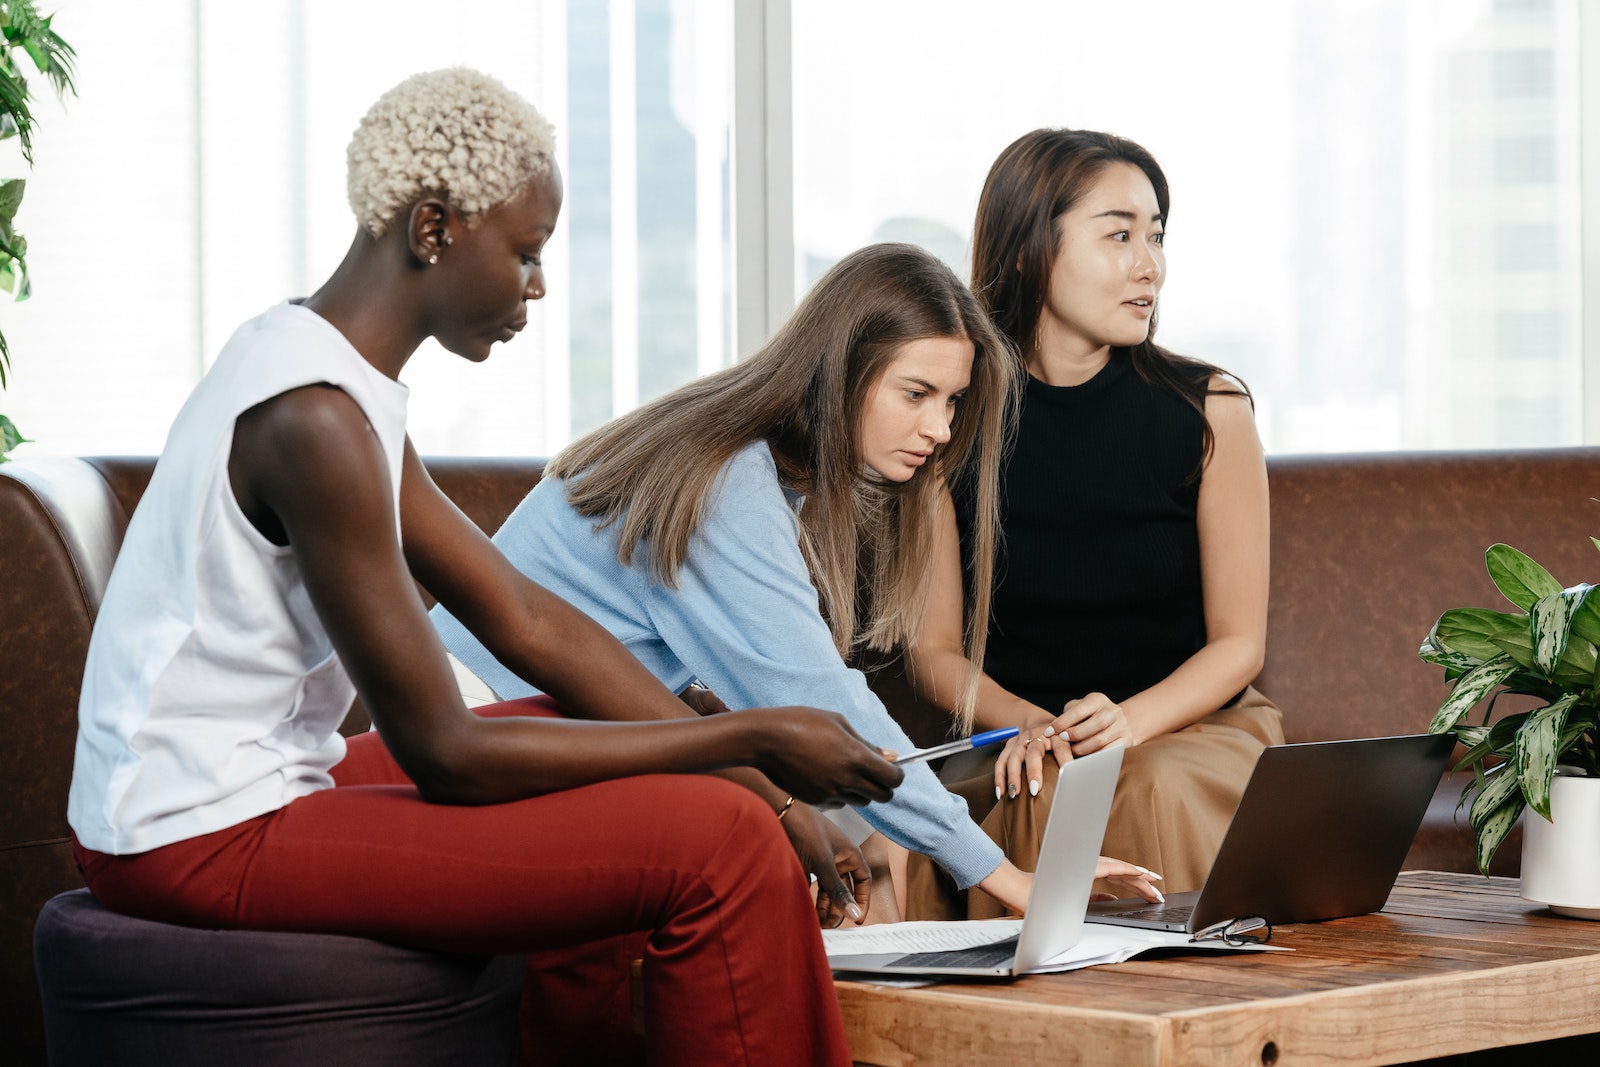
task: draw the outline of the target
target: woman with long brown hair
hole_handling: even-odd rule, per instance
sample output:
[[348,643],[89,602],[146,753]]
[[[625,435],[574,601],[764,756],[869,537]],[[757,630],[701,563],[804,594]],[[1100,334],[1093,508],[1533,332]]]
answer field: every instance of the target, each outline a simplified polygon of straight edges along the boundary
[[[1268,576],[1268,505],[1265,466],[1248,389],[1215,366],[1170,352],[1154,343],[1170,203],[1166,178],[1152,156],[1134,142],[1099,132],[1046,129],[1026,134],[998,156],[981,194],[973,238],[973,290],[1027,371],[1013,445],[1002,474],[1000,500],[1004,550],[998,558],[983,676],[969,704],[961,604],[985,593],[976,566],[991,560],[990,537],[978,538],[978,503],[958,485],[942,512],[929,605],[910,655],[913,686],[968,729],[1018,725],[1023,732],[987,763],[968,759],[944,773],[972,803],[1013,860],[1028,867],[1038,845],[1057,766],[1112,744],[1128,745],[1104,850],[1137,859],[1164,874],[1163,889],[1186,891],[1201,884],[1258,752],[1283,738],[1278,710],[1250,686],[1264,658]],[[992,915],[995,902],[972,895],[968,914]],[[936,887],[926,868],[913,868],[913,883]]]
[[[682,387],[580,439],[554,459],[542,481],[495,535],[495,542],[519,568],[609,628],[671,689],[704,682],[730,707],[760,706],[776,695],[840,711],[872,744],[904,752],[912,746],[848,661],[860,650],[900,647],[919,631],[929,588],[927,561],[949,483],[972,501],[975,593],[957,625],[963,657],[982,658],[995,532],[998,454],[1016,380],[1016,362],[964,285],[938,260],[914,246],[887,244],[860,249],[827,271],[776,335],[754,356]],[[912,765],[890,801],[862,809],[867,823],[901,845],[928,854],[962,887],[979,884],[1017,913],[1025,909],[1030,878],[1007,861],[924,765]],[[447,615],[434,612],[446,646],[503,700],[530,689]],[[1148,894],[1143,875],[1130,865],[1105,860],[1101,870]],[[960,706],[977,675],[971,668],[956,683],[951,706]],[[866,899],[846,900],[839,911],[859,918]],[[815,817],[796,803],[787,818]]]

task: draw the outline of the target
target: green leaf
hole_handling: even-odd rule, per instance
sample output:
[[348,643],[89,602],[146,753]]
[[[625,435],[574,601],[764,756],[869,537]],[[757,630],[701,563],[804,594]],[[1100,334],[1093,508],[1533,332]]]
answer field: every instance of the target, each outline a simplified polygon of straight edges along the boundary
[[20,258],[13,257],[0,262],[0,289],[10,294],[15,301],[19,302],[27,299],[31,294],[31,280],[27,273],[24,261]]
[[1572,617],[1585,601],[1592,587],[1585,584],[1540,597],[1531,608],[1529,614],[1536,668],[1547,676],[1552,675],[1567,647]]
[[1519,782],[1510,764],[1504,764],[1484,776],[1473,801],[1469,818],[1475,831],[1483,820],[1490,816],[1492,812],[1514,797],[1519,801],[1523,800]]
[[1598,657],[1596,647],[1580,638],[1569,642],[1552,676],[1555,683],[1565,688],[1576,687],[1590,688]]
[[1517,734],[1532,712],[1519,712],[1504,716],[1492,725],[1488,743],[1495,754],[1509,756],[1513,751]]
[[1459,676],[1479,665],[1483,660],[1463,653],[1424,644],[1419,651],[1419,658],[1426,662],[1446,668],[1448,677]]
[[1550,785],[1561,750],[1560,739],[1567,715],[1578,698],[1578,693],[1570,693],[1555,702],[1532,713],[1517,733],[1513,767],[1521,782],[1522,791],[1529,805],[1548,820]]
[[34,120],[27,103],[29,95],[26,85],[13,70],[0,67],[0,110],[11,116],[21,143],[21,150],[24,158],[31,166],[32,160],[32,131]]
[[0,219],[9,225],[14,219],[16,213],[22,201],[26,187],[26,179],[18,178],[0,179]]
[[1495,544],[1486,551],[1486,562],[1491,579],[1502,594],[1522,611],[1529,611],[1538,598],[1562,591],[1562,586],[1545,569],[1523,553],[1505,544]]
[[1600,597],[1592,596],[1585,597],[1582,603],[1573,614],[1571,622],[1571,632],[1576,635],[1593,644],[1600,645]]
[[1516,669],[1516,663],[1506,654],[1502,653],[1467,672],[1456,683],[1450,694],[1440,707],[1429,726],[1428,733],[1446,733],[1489,692]]
[[[1447,677],[1458,676],[1478,665],[1482,658],[1445,648],[1438,640],[1437,627],[1427,635],[1418,651],[1418,655],[1423,661],[1445,667],[1447,671]],[[1500,650],[1495,649],[1495,655]]]
[[1527,632],[1529,625],[1529,616],[1475,608],[1461,608],[1446,611],[1435,624],[1432,635],[1437,643],[1447,649],[1467,654],[1479,660],[1489,660],[1500,654],[1502,650],[1492,642],[1492,637],[1508,633]]
[[1491,641],[1521,667],[1534,672],[1540,678],[1548,676],[1538,668],[1532,636],[1525,628],[1521,633],[1508,633],[1496,636]]
[[5,462],[7,453],[29,439],[25,438],[10,419],[0,413],[0,463]]
[[1520,792],[1513,791],[1511,798],[1498,806],[1485,812],[1480,818],[1474,803],[1472,822],[1476,839],[1476,862],[1481,874],[1488,876],[1491,860],[1525,808],[1525,802]]

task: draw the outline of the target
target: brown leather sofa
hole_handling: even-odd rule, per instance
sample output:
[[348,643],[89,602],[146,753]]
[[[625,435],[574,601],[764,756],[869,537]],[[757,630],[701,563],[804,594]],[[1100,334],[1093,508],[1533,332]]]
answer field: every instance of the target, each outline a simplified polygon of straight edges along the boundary
[[[1273,510],[1271,607],[1267,666],[1257,684],[1283,708],[1291,742],[1422,731],[1445,691],[1440,672],[1416,660],[1415,649],[1441,610],[1465,604],[1495,605],[1498,597],[1483,568],[1483,549],[1500,540],[1526,551],[1567,584],[1600,576],[1600,556],[1589,542],[1600,521],[1600,448],[1537,451],[1276,457],[1269,461]],[[34,916],[54,893],[81,885],[69,853],[65,809],[72,764],[78,688],[90,627],[129,516],[149,478],[150,458],[36,458],[0,466],[0,782],[5,783],[0,824],[0,1060],[21,1064],[44,1062],[30,944]],[[445,491],[483,528],[492,530],[538,479],[541,465],[533,460],[440,459],[427,464]],[[1472,871],[1471,834],[1452,812],[1460,783],[1443,783],[1408,859],[1408,867]],[[942,729],[910,704],[892,667],[874,674],[874,682],[921,739]],[[1505,845],[1497,870],[1515,874],[1518,842]],[[346,731],[366,726],[357,712]]]

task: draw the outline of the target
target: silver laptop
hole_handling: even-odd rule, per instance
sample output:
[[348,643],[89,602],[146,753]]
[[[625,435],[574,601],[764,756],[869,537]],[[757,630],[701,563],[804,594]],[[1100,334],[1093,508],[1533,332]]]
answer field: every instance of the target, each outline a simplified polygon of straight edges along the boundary
[[1091,903],[1088,922],[1224,935],[1236,921],[1245,920],[1237,929],[1246,933],[1250,925],[1317,921],[1378,911],[1384,906],[1454,746],[1453,736],[1424,734],[1266,747],[1259,758],[1202,889],[1169,895],[1162,906],[1134,900]]
[[[1024,919],[1018,932],[1015,923],[902,924],[905,928],[939,927],[951,937],[981,936],[988,926],[1008,927],[1009,933],[992,942],[938,951],[906,952],[876,952],[828,957],[833,970],[901,974],[1008,976],[1026,973],[1065,953],[1079,942],[1123,753],[1121,746],[1071,761],[1061,770]],[[894,926],[870,928],[890,933]]]

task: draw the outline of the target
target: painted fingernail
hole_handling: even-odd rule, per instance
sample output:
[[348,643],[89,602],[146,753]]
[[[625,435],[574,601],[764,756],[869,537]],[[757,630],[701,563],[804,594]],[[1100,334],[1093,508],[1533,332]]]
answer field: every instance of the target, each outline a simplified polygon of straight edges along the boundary
[[1001,786],[997,785],[995,788],[995,794],[997,801],[1002,799],[1003,793]]
[[1163,880],[1161,875],[1142,866],[1135,865],[1135,870],[1153,880]]
[[1047,726],[1047,727],[1040,736],[1045,737],[1053,736],[1055,732],[1053,726]]
[[1040,782],[1037,780],[1030,780],[1029,785],[1029,791],[1031,796],[1037,796],[1040,789]]
[[1012,785],[1007,793],[1010,798],[1015,798],[1018,793],[1016,785]]
[[1165,903],[1165,898],[1158,888],[1152,887],[1152,889],[1160,903]]
[[859,925],[864,920],[864,915],[859,906],[853,901],[847,905],[846,911],[851,920]]

